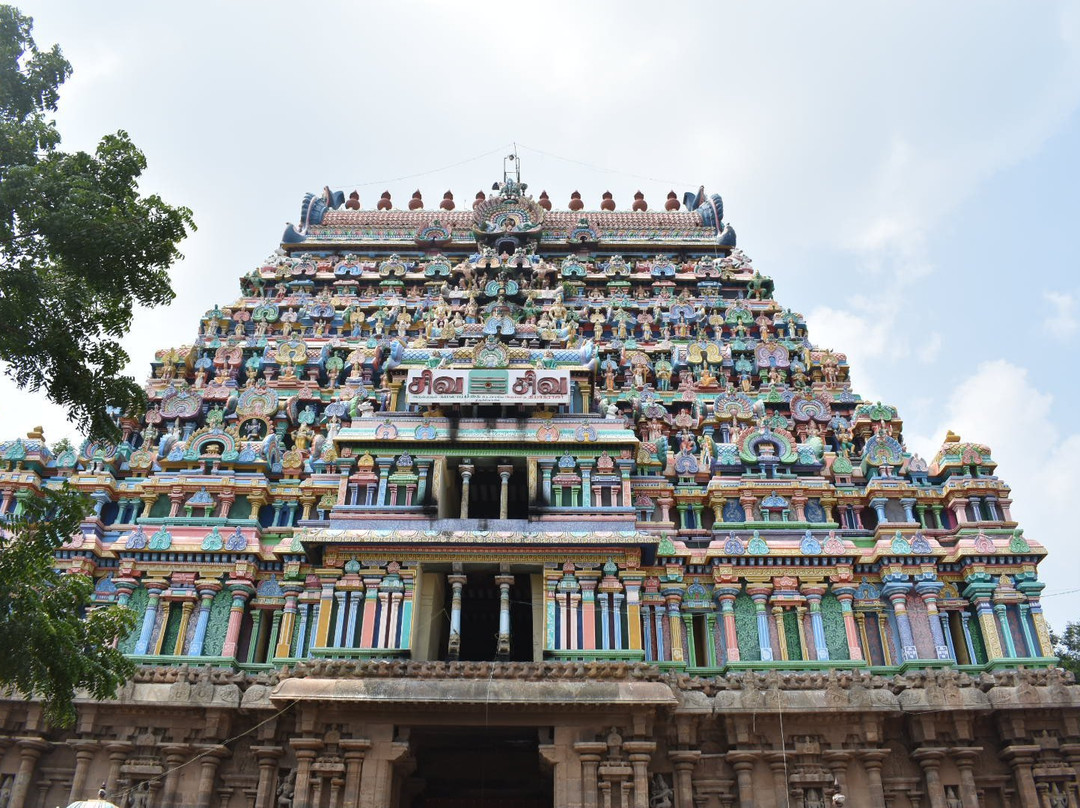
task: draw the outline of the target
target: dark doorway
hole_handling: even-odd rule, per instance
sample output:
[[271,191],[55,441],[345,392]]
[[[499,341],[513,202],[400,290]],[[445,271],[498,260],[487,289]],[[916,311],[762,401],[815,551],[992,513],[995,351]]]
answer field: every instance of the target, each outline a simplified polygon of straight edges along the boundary
[[[500,610],[500,589],[494,572],[488,573],[470,572],[462,590],[460,659],[467,661],[496,661]],[[533,625],[531,580],[529,574],[515,574],[510,589],[510,656],[505,658],[511,661],[531,661],[533,657]],[[447,586],[443,607],[445,615],[449,615],[452,608],[452,588]],[[445,659],[447,655],[448,632],[444,634],[440,642],[440,654]]]
[[[475,467],[470,483],[469,518],[480,520],[500,519],[502,479],[498,467],[494,465],[479,465]],[[528,519],[528,496],[527,473],[524,461],[520,459],[503,461],[499,465],[513,467],[507,482],[507,519]]]
[[470,485],[469,517],[473,519],[498,519],[500,514],[501,480],[495,468],[476,467]]
[[410,743],[418,766],[412,777],[406,782],[402,801],[405,808],[550,808],[553,804],[553,786],[551,773],[542,770],[539,752],[539,736],[536,728],[425,728],[410,730]]

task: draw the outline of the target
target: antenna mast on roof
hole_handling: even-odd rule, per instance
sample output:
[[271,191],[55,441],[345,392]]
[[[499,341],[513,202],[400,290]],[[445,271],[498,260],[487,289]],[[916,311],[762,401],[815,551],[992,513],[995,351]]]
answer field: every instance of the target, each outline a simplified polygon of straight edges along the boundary
[[504,186],[511,177],[511,172],[513,175],[514,184],[520,186],[520,159],[517,153],[516,143],[513,143],[514,151],[510,154],[504,157]]

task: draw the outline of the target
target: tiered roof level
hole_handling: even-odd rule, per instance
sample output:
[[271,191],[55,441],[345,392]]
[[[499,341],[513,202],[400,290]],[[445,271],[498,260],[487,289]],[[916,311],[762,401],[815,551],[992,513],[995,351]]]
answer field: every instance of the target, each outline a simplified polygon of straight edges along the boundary
[[[589,212],[576,192],[563,212],[508,173],[493,192],[459,208],[450,192],[433,208],[416,192],[403,211],[384,193],[373,209],[362,209],[358,194],[309,194],[275,254],[241,279],[242,297],[207,311],[192,342],[156,353],[144,417],[121,417],[122,444],[89,443],[54,457],[40,432],[0,445],[0,513],[18,512],[26,498],[65,480],[93,496],[96,510],[59,554],[59,566],[96,579],[98,600],[126,602],[141,614],[138,629],[121,646],[142,661],[274,667],[305,658],[646,660],[699,673],[740,667],[989,666],[1048,663],[1052,655],[1035,568],[1046,551],[1019,531],[989,448],[951,434],[930,463],[906,450],[900,414],[889,404],[864,401],[852,390],[846,355],[811,343],[803,316],[775,300],[773,284],[738,247],[719,195],[671,193],[657,212],[638,194],[630,210],[617,210],[610,193]],[[468,634],[491,631],[493,643]]]

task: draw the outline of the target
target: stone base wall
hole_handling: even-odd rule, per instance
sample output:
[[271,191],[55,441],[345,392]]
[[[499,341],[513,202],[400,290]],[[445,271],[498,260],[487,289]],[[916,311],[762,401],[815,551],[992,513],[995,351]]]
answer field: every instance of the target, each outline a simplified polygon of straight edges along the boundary
[[1058,669],[1002,671],[974,676],[950,670],[917,671],[886,678],[859,671],[734,673],[709,679],[664,672],[654,666],[629,664],[515,663],[319,662],[261,675],[206,668],[143,668],[113,702],[81,701],[77,726],[61,733],[42,726],[40,707],[33,701],[0,700],[0,808],[49,808],[93,796],[103,783],[110,800],[128,808],[411,808],[425,780],[414,746],[414,729],[437,727],[447,731],[508,727],[536,733],[539,767],[550,780],[554,807],[578,808],[832,808],[834,795],[843,794],[850,808],[1080,808],[1080,686]]

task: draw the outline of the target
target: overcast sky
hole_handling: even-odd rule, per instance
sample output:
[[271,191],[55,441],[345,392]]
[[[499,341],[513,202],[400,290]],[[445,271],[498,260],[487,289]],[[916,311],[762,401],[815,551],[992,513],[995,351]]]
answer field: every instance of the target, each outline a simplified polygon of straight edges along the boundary
[[[238,297],[238,279],[274,249],[306,191],[356,189],[367,208],[387,189],[401,206],[418,187],[430,207],[450,188],[462,205],[501,176],[502,156],[517,142],[524,181],[563,208],[575,189],[594,210],[606,189],[626,208],[639,188],[652,207],[699,184],[722,195],[740,245],[776,283],[779,301],[806,314],[813,342],[848,353],[856,392],[900,407],[908,446],[930,459],[948,428],[992,448],[1026,534],[1050,548],[1044,605],[1053,626],[1080,618],[1080,434],[1072,360],[1080,343],[1078,260],[1073,240],[1080,204],[1080,5],[1068,2],[851,4],[767,3],[367,3],[191,2],[176,4],[43,0],[19,5],[33,17],[39,46],[59,43],[76,70],[62,94],[58,120],[67,150],[92,149],[100,136],[123,127],[149,158],[142,188],[193,209],[199,230],[182,246],[187,258],[172,273],[178,298],[169,309],[140,313],[128,342],[135,378],[144,379],[154,349],[192,342],[202,312]],[[56,408],[1,385],[0,414],[7,438],[43,423],[48,441],[75,435]]]

